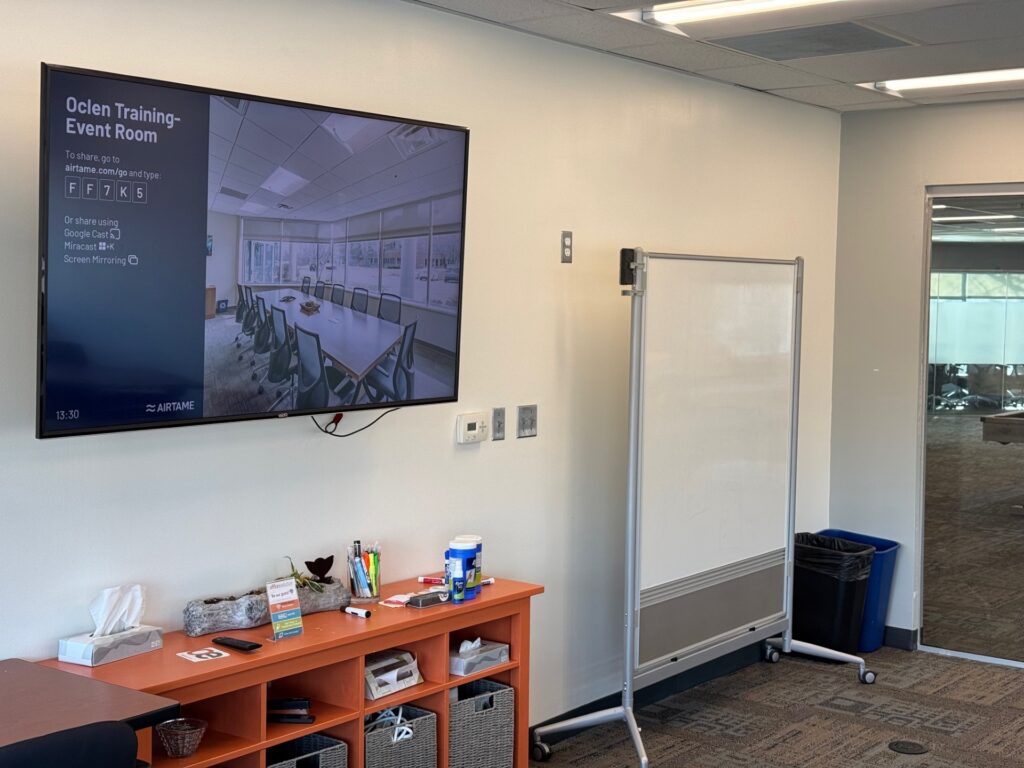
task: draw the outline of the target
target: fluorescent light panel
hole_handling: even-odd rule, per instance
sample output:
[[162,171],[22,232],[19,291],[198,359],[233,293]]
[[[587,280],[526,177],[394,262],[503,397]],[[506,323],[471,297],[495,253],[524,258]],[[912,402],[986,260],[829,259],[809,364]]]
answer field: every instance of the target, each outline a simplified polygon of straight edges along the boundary
[[1004,227],[1002,228],[993,228],[988,231],[995,232],[1024,232],[1024,227]]
[[949,216],[933,217],[932,222],[959,222],[982,221],[1009,220],[1019,218],[1014,215],[974,215],[970,216]]
[[658,23],[676,25],[762,13],[838,3],[847,0],[706,0],[702,2],[696,2],[660,4],[653,6],[648,16]]
[[874,90],[902,92],[912,90],[917,90],[947,88],[954,88],[967,86],[1024,81],[1024,68],[963,73],[915,78],[897,79],[871,83],[859,83],[861,87],[869,88]]

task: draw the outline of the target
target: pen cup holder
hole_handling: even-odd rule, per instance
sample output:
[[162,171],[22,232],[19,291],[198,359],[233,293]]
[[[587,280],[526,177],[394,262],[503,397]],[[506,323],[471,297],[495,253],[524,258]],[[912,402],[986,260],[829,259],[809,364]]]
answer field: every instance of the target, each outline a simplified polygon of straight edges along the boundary
[[356,605],[380,602],[380,552],[368,551],[358,556],[349,554],[348,563],[351,592],[351,604]]

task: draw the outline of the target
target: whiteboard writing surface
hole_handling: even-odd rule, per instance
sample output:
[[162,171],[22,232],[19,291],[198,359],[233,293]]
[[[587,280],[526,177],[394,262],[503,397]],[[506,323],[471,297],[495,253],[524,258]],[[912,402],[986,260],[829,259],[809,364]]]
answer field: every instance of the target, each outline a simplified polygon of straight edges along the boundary
[[639,490],[638,590],[646,590],[786,548],[790,498],[790,446],[792,419],[795,264],[671,257],[649,254],[644,302],[643,358]]

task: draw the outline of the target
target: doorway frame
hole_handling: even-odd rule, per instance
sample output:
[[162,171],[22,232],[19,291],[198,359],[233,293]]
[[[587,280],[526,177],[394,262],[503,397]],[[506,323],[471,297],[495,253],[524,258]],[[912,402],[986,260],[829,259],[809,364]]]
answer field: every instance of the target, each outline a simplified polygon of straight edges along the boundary
[[916,648],[920,651],[951,657],[983,662],[1001,666],[1024,669],[1024,662],[927,645],[922,642],[924,631],[923,606],[924,601],[925,521],[927,441],[927,414],[930,314],[930,282],[932,262],[932,215],[934,200],[938,198],[959,197],[1024,196],[1024,182],[1007,182],[946,185],[929,185],[925,187],[924,210],[924,254],[921,287],[922,317],[919,340],[918,431],[917,458],[918,473],[916,481],[917,511],[915,527],[918,546],[915,567],[915,601],[914,610],[917,627]]

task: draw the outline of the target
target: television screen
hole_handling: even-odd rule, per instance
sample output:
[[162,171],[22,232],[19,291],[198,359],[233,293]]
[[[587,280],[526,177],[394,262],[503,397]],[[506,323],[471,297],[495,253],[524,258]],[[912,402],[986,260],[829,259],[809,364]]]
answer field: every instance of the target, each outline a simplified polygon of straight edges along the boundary
[[457,399],[468,131],[462,128],[44,64],[42,94],[40,225],[40,358],[37,433],[39,437],[447,401]]

